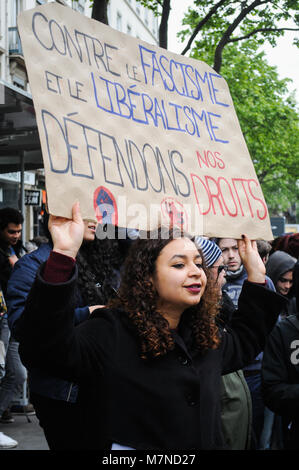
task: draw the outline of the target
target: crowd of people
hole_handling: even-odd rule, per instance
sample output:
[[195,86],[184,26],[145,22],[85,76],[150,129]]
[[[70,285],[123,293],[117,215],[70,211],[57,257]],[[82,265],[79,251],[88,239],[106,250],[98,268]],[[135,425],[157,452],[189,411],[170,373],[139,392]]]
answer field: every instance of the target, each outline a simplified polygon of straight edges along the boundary
[[9,436],[9,423],[13,422],[14,400],[25,382],[28,389],[28,404],[21,410],[25,414],[36,413],[50,450],[114,450],[121,449],[164,450],[187,449],[274,450],[298,449],[299,432],[299,277],[299,234],[287,234],[270,241],[250,241],[245,233],[241,239],[192,237],[176,228],[161,227],[149,236],[122,237],[97,239],[95,222],[81,220],[79,204],[74,204],[72,220],[51,216],[44,219],[44,237],[31,241],[30,247],[22,247],[21,238],[23,218],[19,211],[9,208],[0,209],[0,273],[1,291],[0,338],[0,449],[14,448],[19,444]]

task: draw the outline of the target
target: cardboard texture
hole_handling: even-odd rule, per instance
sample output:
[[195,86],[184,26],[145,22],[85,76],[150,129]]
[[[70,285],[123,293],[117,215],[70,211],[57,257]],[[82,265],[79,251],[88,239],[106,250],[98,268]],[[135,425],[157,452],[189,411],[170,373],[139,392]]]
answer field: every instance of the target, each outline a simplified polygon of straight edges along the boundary
[[174,223],[193,234],[200,235],[239,238],[245,232],[252,239],[273,239],[267,207],[236,114],[227,84],[224,79],[205,63],[175,54],[119,32],[105,25],[55,3],[50,3],[20,14],[18,25],[35,108],[44,162],[49,210],[54,215],[70,217],[73,202],[79,199],[83,218],[96,219],[100,222],[144,230],[156,228],[159,223]]

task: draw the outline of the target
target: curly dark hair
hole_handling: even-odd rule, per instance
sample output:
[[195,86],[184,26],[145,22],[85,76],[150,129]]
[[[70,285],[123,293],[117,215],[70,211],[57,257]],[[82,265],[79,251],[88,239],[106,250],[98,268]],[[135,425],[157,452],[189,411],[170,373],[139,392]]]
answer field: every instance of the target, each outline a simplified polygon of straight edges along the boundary
[[100,240],[96,238],[93,242],[87,242],[83,243],[79,251],[76,259],[78,268],[78,288],[85,305],[106,305],[109,299],[113,298],[116,294],[116,290],[118,286],[118,274],[123,261],[123,257],[120,252],[117,240],[106,239]]
[[[124,270],[118,296],[108,304],[112,307],[117,307],[125,310],[136,329],[140,339],[141,355],[143,359],[162,356],[174,348],[174,338],[168,322],[157,310],[158,295],[151,280],[155,272],[157,258],[164,247],[177,237],[174,230],[169,231],[169,238],[163,238],[163,229],[158,229],[156,238],[139,239],[133,243],[124,264]],[[186,309],[183,314],[187,316],[193,335],[193,343],[192,348],[201,352],[218,347],[220,339],[217,325],[215,320],[219,311],[220,299],[220,293],[214,282],[210,282],[208,270],[204,264],[203,254],[198,250],[202,257],[205,272],[208,280],[206,288],[199,304]],[[184,237],[193,238],[184,233]]]

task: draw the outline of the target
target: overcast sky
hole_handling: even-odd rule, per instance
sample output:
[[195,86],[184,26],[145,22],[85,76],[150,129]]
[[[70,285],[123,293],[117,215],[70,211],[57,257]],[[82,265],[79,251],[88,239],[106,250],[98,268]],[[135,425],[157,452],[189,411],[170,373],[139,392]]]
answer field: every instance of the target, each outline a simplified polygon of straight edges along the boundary
[[[291,78],[294,82],[289,84],[289,91],[296,89],[296,98],[299,105],[299,49],[292,45],[292,38],[299,34],[298,32],[285,32],[285,36],[283,38],[279,38],[277,47],[273,48],[269,45],[265,46],[266,57],[269,64],[277,67],[279,78]],[[173,0],[172,4],[172,8],[169,20],[169,38],[168,49],[173,52],[179,53],[183,50],[184,44],[180,43],[176,37],[176,33],[182,28],[181,23],[184,11],[186,11],[188,6],[192,5],[192,0]]]

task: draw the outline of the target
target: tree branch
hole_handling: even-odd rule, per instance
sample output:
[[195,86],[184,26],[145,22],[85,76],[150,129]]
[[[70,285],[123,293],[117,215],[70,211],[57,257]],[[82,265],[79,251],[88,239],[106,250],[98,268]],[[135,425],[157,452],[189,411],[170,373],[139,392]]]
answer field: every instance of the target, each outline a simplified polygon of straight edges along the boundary
[[270,3],[270,0],[256,0],[246,8],[244,8],[238,16],[233,22],[227,29],[224,33],[216,48],[214,58],[214,65],[213,67],[215,71],[219,73],[221,68],[222,62],[222,51],[225,46],[229,41],[230,37],[233,32],[239,25],[248,14],[258,6],[263,4]]
[[278,167],[279,169],[279,164],[278,166],[275,162],[274,164],[270,165],[267,169],[260,173],[257,172],[257,176],[260,183],[264,182],[264,178],[268,175],[271,170],[275,169],[275,167]]
[[299,28],[258,28],[260,29],[256,29],[244,36],[235,38],[232,38],[228,40],[228,43],[240,41],[246,39],[247,39],[253,35],[258,33],[259,32],[267,32],[284,31],[282,30],[289,31],[299,31]]
[[170,11],[170,0],[163,0],[162,13],[161,19],[159,27],[159,46],[164,48],[167,49],[168,43],[168,22]]
[[103,23],[108,25],[107,7],[108,3],[109,0],[94,0],[93,3],[92,8],[92,12],[91,17]]
[[215,5],[214,5],[205,17],[198,23],[193,32],[187,44],[184,49],[181,53],[181,55],[184,55],[191,47],[193,41],[201,29],[207,22],[214,13],[216,13],[217,9],[221,7],[226,1],[227,0],[221,0]]

